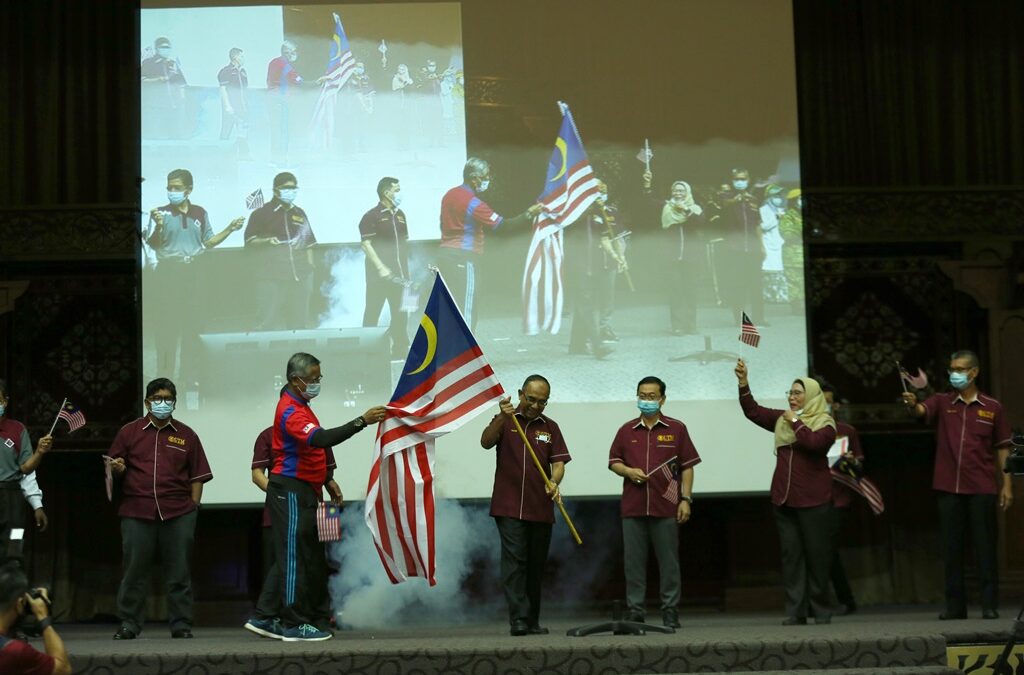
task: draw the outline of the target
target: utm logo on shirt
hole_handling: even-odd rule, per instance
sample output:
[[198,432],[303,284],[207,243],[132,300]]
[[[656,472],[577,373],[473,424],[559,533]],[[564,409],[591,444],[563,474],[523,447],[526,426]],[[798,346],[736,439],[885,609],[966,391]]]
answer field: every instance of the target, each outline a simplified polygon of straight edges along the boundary
[[991,411],[981,410],[977,410],[978,417],[986,419],[993,420],[995,417],[995,413]]
[[15,444],[15,443],[12,439],[8,438],[7,438],[5,439],[4,440],[4,445],[9,448],[14,448]]
[[172,436],[167,437],[167,442],[173,444],[184,447],[186,443],[184,439]]
[[544,432],[537,432],[535,437],[537,441],[545,443],[551,443],[551,437],[550,433]]
[[661,434],[657,436],[657,442],[674,442],[674,434]]

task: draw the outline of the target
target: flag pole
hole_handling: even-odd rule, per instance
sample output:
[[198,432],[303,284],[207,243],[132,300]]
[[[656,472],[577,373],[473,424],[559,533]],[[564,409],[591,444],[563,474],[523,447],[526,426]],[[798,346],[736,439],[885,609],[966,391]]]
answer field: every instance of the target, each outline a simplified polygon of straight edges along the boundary
[[896,362],[898,374],[902,387],[904,393],[908,392],[906,380],[903,376],[904,369],[902,367],[898,359]]
[[650,171],[650,156],[649,139],[645,138],[645,149],[644,151],[645,171],[649,173]]
[[[520,423],[514,414],[512,418],[518,433],[522,439],[536,467],[540,473],[546,485],[549,489],[555,485],[549,479]],[[563,504],[559,498],[557,505],[563,517],[566,522],[575,541],[578,545],[582,545],[582,541],[571,519],[567,513]]]
[[52,435],[57,423],[60,418],[60,412],[62,412],[67,402],[67,398],[65,397],[61,404],[57,415],[55,418],[47,435],[50,436]]

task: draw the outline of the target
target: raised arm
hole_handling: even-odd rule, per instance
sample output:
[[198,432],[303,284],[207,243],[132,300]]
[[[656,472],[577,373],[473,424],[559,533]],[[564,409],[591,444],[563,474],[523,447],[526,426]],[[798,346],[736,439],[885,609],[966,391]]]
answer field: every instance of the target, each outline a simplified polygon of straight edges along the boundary
[[737,377],[739,388],[739,401],[744,414],[749,420],[766,430],[773,431],[778,418],[783,414],[782,410],[766,408],[759,405],[752,395],[749,386],[747,366],[743,360],[739,359],[734,371]]

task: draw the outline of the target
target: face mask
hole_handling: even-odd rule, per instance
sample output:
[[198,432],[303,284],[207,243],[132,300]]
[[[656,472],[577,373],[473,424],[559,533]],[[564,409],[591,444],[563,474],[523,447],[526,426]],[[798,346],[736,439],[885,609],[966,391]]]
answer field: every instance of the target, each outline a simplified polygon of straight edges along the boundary
[[401,203],[402,199],[400,194],[396,193],[397,194],[392,195],[390,199],[395,207],[398,207]]
[[780,197],[772,197],[770,200],[771,204],[777,207],[781,207],[784,206],[785,202],[784,198]]
[[656,414],[660,409],[660,402],[656,401],[638,400],[637,405],[638,409],[645,415],[650,416]]
[[174,404],[168,401],[163,401],[159,402],[153,403],[151,405],[150,411],[153,417],[161,420],[169,418],[174,409]]
[[802,210],[802,199],[798,198],[796,202],[796,206],[797,210]]
[[833,415],[833,406],[830,404],[826,404],[826,410],[829,415]]
[[186,197],[185,192],[181,191],[167,191],[167,196],[168,200],[171,205],[179,205],[185,201]]
[[436,71],[436,66],[432,65],[431,65],[429,66],[428,67],[428,72],[432,73]]
[[970,379],[967,373],[957,372],[949,373],[949,382],[956,390],[963,390],[969,385]]
[[290,62],[295,62],[297,59],[297,54],[295,53],[289,53],[285,55],[287,61]]
[[158,48],[157,51],[158,56],[165,59],[170,58],[172,52],[170,48]]
[[478,187],[477,192],[484,192],[488,189],[490,180],[483,180],[480,184],[479,189]]
[[3,416],[5,413],[5,406],[1,404],[0,405],[0,416]]
[[288,204],[292,204],[297,196],[298,188],[289,188],[285,189],[279,189],[279,198],[283,203]]
[[306,388],[302,395],[306,400],[312,400],[320,394],[321,386],[321,382],[313,382],[307,383],[300,379],[306,387]]
[[733,183],[734,188],[738,190],[744,190],[748,187],[749,181],[747,180],[734,180]]
[[360,75],[364,74],[365,70],[364,68],[356,68],[355,70],[355,74]]

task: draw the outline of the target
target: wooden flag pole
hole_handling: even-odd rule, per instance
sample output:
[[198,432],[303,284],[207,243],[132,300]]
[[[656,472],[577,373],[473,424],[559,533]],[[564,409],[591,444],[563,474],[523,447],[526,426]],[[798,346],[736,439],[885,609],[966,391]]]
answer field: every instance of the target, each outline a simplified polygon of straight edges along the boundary
[[[512,417],[518,433],[524,442],[536,467],[540,473],[545,483],[545,486],[550,489],[554,485],[549,479],[520,423],[517,417],[513,413]],[[582,545],[582,540],[559,497],[557,505],[575,541],[578,545]]]
[[902,367],[899,361],[897,359],[896,364],[898,373],[904,394],[908,392],[906,380],[903,376],[904,369]]
[[52,425],[50,430],[47,435],[51,437],[60,418],[60,414],[63,410],[67,402],[67,397],[62,402],[60,408],[56,417]]

